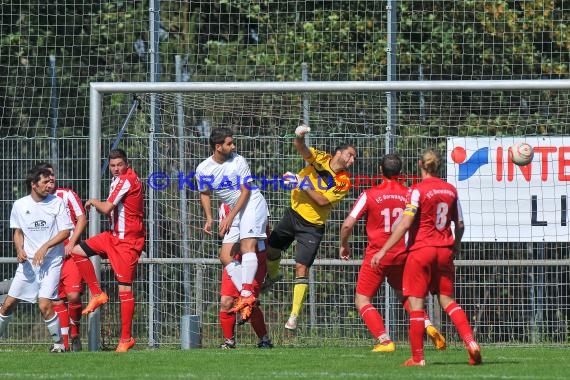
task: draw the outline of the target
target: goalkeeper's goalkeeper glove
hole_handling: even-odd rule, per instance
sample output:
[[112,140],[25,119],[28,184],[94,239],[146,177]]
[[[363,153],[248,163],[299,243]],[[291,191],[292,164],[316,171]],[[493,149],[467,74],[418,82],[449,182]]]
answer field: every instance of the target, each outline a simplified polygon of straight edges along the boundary
[[296,128],[295,133],[296,137],[298,137],[300,138],[305,136],[305,134],[309,133],[311,128],[304,124],[301,124]]
[[300,181],[300,177],[296,174],[288,171],[289,172],[284,173],[282,178],[283,182],[283,184],[292,188],[296,188],[298,185]]

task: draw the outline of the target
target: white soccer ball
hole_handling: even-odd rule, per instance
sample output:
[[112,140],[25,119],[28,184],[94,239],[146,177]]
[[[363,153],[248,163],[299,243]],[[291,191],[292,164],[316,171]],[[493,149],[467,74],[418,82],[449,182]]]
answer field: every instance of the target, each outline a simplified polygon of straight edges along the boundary
[[523,142],[519,142],[510,147],[508,153],[510,160],[514,163],[519,166],[525,166],[531,163],[533,159],[534,155],[534,151],[532,147],[527,143]]

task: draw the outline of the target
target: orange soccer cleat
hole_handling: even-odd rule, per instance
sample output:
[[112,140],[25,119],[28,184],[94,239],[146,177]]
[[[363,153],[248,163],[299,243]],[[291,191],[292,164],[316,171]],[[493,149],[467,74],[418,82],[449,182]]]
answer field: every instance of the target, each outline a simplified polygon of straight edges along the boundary
[[402,365],[403,366],[425,366],[426,364],[424,359],[423,361],[423,359],[417,362],[412,358],[407,359]]
[[136,343],[134,338],[132,337],[126,340],[120,340],[118,345],[116,349],[116,352],[126,352],[133,347],[134,347],[135,343]]
[[82,310],[82,315],[86,315],[91,313],[101,306],[108,302],[108,298],[107,293],[103,292],[98,295],[93,296],[86,307]]
[[426,327],[426,332],[432,341],[434,345],[437,350],[445,350],[446,348],[446,341],[444,337],[438,330],[435,326],[431,325]]

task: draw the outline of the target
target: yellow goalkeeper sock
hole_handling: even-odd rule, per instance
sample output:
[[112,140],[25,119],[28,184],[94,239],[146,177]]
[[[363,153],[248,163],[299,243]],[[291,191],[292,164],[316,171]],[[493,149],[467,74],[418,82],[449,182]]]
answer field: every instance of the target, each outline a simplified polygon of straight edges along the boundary
[[308,284],[308,278],[297,278],[293,293],[293,301],[291,315],[298,316],[304,303],[306,296],[308,292],[309,285]]
[[276,258],[278,259],[274,260],[267,259],[266,263],[267,267],[267,274],[268,278],[273,279],[277,278],[279,271],[280,264],[281,258]]

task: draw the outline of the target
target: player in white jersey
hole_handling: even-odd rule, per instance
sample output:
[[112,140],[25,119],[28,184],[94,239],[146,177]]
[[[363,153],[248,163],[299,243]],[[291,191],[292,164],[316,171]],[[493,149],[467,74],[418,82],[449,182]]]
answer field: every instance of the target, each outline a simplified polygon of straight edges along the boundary
[[[241,156],[235,153],[235,146],[231,129],[222,127],[212,130],[209,141],[214,154],[198,165],[195,173],[198,190],[200,191],[200,201],[206,217],[206,222],[203,228],[206,233],[211,235],[213,220],[212,214],[211,193],[216,194],[222,202],[228,204],[231,210],[227,216],[219,224],[219,236],[224,238],[220,254],[220,260],[240,293],[240,297],[231,311],[237,312],[247,307],[250,309],[256,305],[256,299],[253,293],[253,283],[258,265],[256,250],[258,240],[263,240],[267,237],[266,232],[268,213],[267,204],[258,187],[252,183],[253,179],[247,161]],[[242,257],[241,265],[232,264],[231,252],[236,234],[239,238]]]
[[26,179],[29,195],[19,199],[14,203],[10,218],[10,226],[14,231],[13,239],[19,263],[7,297],[0,309],[0,335],[4,335],[9,321],[12,317],[12,310],[16,303],[20,300],[39,304],[39,308],[54,343],[51,352],[65,352],[58,318],[53,309],[53,300],[58,298],[58,286],[64,251],[63,241],[68,238],[73,227],[68,210],[60,198],[52,194],[54,183],[51,173],[47,168],[35,167],[28,172]]

